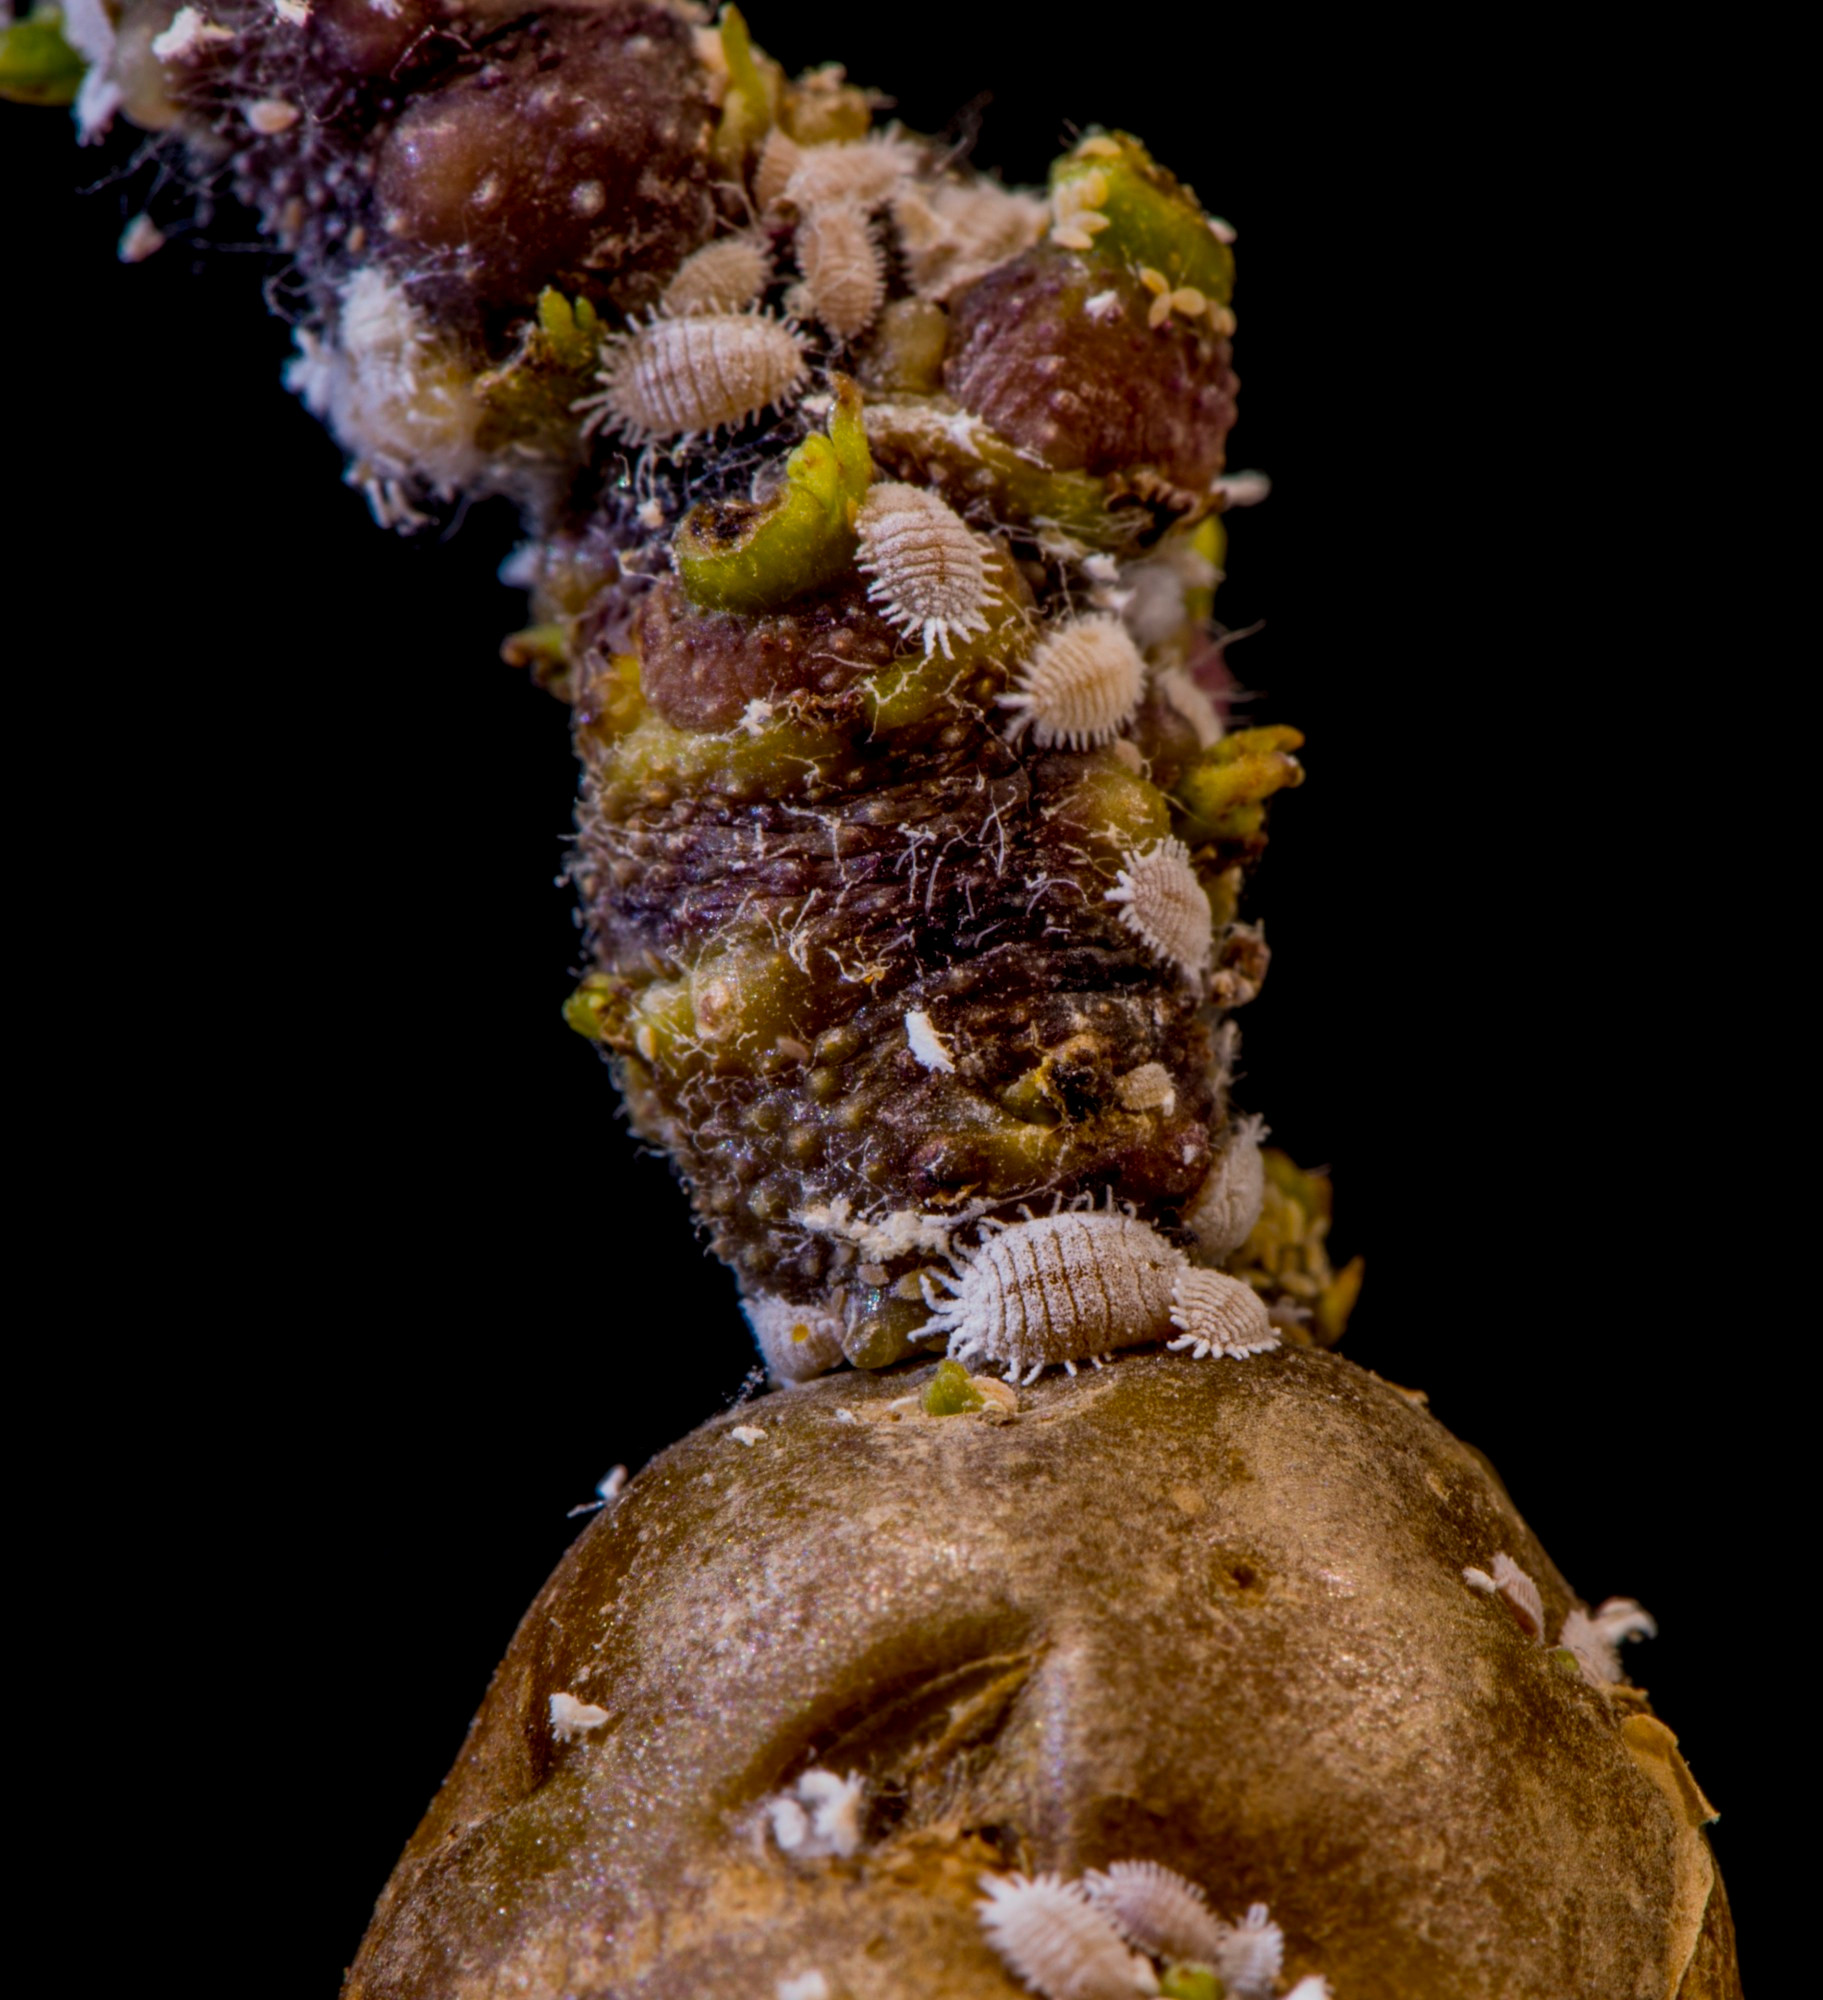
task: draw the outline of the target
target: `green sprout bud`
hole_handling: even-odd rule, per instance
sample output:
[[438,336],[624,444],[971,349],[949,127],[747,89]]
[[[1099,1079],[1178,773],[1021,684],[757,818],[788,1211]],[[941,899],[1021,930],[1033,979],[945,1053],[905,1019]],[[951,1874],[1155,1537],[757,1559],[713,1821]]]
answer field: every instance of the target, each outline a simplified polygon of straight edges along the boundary
[[946,1359],[938,1364],[937,1370],[923,1393],[922,1406],[927,1415],[938,1417],[975,1411],[984,1408],[985,1398],[972,1382],[966,1369],[957,1361]]
[[828,434],[813,434],[793,450],[786,463],[784,484],[767,500],[758,504],[724,503],[695,507],[680,526],[674,543],[678,572],[692,601],[706,609],[750,613],[770,608],[830,583],[852,563],[856,548],[854,517],[873,475],[857,386],[838,374]]
[[62,10],[54,5],[42,5],[27,18],[0,28],[0,97],[22,103],[64,107],[74,103],[86,69],[84,59],[62,36]]
[[1050,177],[1053,194],[1074,183],[1087,183],[1095,198],[1087,205],[1103,226],[1094,229],[1091,255],[1137,270],[1154,269],[1174,288],[1192,288],[1223,307],[1232,297],[1235,267],[1231,250],[1213,231],[1208,217],[1191,192],[1155,162],[1141,142],[1126,134],[1094,134],[1053,164]]

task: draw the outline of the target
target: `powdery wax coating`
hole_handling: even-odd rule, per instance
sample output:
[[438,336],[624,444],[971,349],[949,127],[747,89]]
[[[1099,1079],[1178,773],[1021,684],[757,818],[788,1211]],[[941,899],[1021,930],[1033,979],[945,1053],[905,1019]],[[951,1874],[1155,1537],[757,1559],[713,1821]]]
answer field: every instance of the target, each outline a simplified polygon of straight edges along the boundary
[[[1075,256],[1042,245],[1001,266],[951,300],[953,330],[944,378],[951,395],[1004,436],[1057,469],[1106,475],[1148,466],[1174,486],[1201,491],[1221,469],[1239,384],[1229,364],[1230,345],[1202,323],[1175,321],[1157,330],[1147,326],[1149,296],[1140,285],[1089,267]],[[1111,294],[1119,310],[1086,311],[1090,298]]]
[[651,291],[712,229],[712,204],[704,173],[712,114],[687,25],[668,9],[639,0],[622,0],[598,12],[539,16],[522,31],[489,45],[483,65],[413,99],[381,147],[376,188],[383,242],[393,258],[424,266],[424,286],[448,309],[528,309],[547,282],[569,290],[651,274]]

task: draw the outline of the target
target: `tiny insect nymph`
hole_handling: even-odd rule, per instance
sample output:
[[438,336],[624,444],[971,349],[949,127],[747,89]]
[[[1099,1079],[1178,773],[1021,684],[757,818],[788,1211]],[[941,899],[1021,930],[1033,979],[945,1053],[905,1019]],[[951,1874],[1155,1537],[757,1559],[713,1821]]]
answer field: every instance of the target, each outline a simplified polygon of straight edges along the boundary
[[803,307],[833,334],[851,340],[865,331],[878,315],[886,290],[884,260],[862,209],[853,202],[839,202],[813,209],[798,226],[794,242],[802,278]]
[[1284,1947],[1283,1931],[1270,1918],[1266,1904],[1252,1904],[1240,1923],[1228,1929],[1220,1944],[1215,1966],[1229,1992],[1243,2000],[1266,2000],[1277,1981],[1282,1966]]
[[830,1370],[843,1358],[841,1340],[844,1327],[840,1295],[828,1306],[804,1306],[774,1295],[762,1294],[742,1300],[742,1308],[769,1369],[781,1382],[794,1383],[809,1380]]
[[769,1800],[763,1809],[779,1849],[799,1860],[853,1856],[862,1845],[866,1789],[864,1780],[852,1771],[845,1776],[815,1767],[801,1775],[791,1791]]
[[929,1333],[948,1333],[950,1357],[990,1362],[1002,1368],[1008,1381],[1033,1381],[1049,1365],[1062,1365],[1073,1375],[1076,1362],[1163,1337],[1169,1331],[1177,1275],[1187,1267],[1181,1253],[1144,1222],[1118,1211],[1077,1209],[1006,1225],[988,1223],[982,1243],[956,1262],[956,1276],[938,1278],[951,1295],[939,1299],[924,1279],[926,1301],[933,1307]]
[[600,393],[576,406],[589,412],[587,431],[607,425],[632,444],[701,436],[748,421],[770,408],[788,403],[807,378],[801,339],[788,325],[763,313],[702,312],[679,318],[657,318],[611,342],[604,352]]
[[1132,719],[1144,690],[1145,668],[1141,655],[1118,617],[1098,615],[1075,618],[1049,631],[1022,668],[1013,692],[998,697],[999,705],[1014,712],[1009,734],[1015,740],[1029,728],[1038,748],[1061,746],[1080,751],[1108,742]]
[[1205,748],[1221,739],[1225,732],[1221,716],[1210,696],[1182,666],[1171,666],[1156,675],[1155,684],[1168,704],[1195,732],[1199,746]]
[[[1509,1556],[1503,1552],[1494,1556],[1491,1565],[1491,1576],[1475,1587],[1484,1588],[1487,1581],[1504,1601],[1523,1631],[1533,1638],[1542,1638],[1545,1620],[1541,1597],[1535,1581]],[[1471,1582],[1482,1572],[1464,1573]]]
[[763,214],[782,200],[786,189],[803,158],[804,149],[782,130],[775,126],[770,130],[762,147],[754,168],[753,197],[756,206]]
[[569,1743],[582,1734],[600,1727],[609,1720],[609,1711],[596,1705],[584,1702],[570,1692],[558,1691],[549,1696],[549,1718],[553,1737],[558,1742]]
[[1222,1260],[1245,1243],[1258,1221],[1264,1202],[1264,1170],[1260,1143],[1267,1131],[1258,1117],[1241,1119],[1232,1127],[1226,1144],[1182,1219],[1194,1234],[1202,1255],[1213,1262]]
[[1591,1614],[1574,1608],[1565,1616],[1558,1643],[1573,1653],[1586,1679],[1596,1686],[1615,1686],[1624,1678],[1618,1648],[1622,1641],[1657,1635],[1656,1622],[1636,1600],[1615,1598],[1607,1600]]
[[1047,204],[987,182],[966,183],[941,181],[933,185],[903,184],[893,197],[893,213],[901,248],[918,296],[941,301],[1036,242],[1047,226]]
[[1156,1111],[1168,1118],[1175,1109],[1177,1092],[1169,1071],[1160,1063],[1148,1062],[1119,1077],[1116,1082],[1116,1095],[1123,1108],[1138,1113]]
[[1157,1993],[1156,1978],[1149,1963],[1131,1953],[1112,1921],[1094,1906],[1082,1885],[1048,1873],[1032,1878],[1015,1874],[980,1878],[985,1897],[976,1905],[986,1937],[1010,1969],[1046,2000],[1131,2000],[1136,1993]]
[[1213,1964],[1227,1929],[1210,1910],[1203,1889],[1183,1876],[1151,1860],[1113,1862],[1106,1871],[1093,1871],[1084,1878],[1084,1887],[1094,1906],[1108,1916],[1131,1944],[1157,1956]]
[[859,541],[858,567],[870,580],[868,594],[890,622],[921,641],[927,656],[938,647],[951,658],[950,641],[988,630],[986,609],[993,596],[980,541],[950,507],[929,490],[891,481],[873,484],[860,508],[856,524]]
[[770,259],[762,242],[750,234],[737,234],[706,245],[684,260],[664,289],[661,299],[662,312],[672,317],[704,312],[738,313],[761,297],[770,278]]
[[1168,836],[1145,850],[1127,852],[1114,888],[1105,892],[1105,900],[1123,905],[1121,921],[1155,957],[1178,967],[1187,979],[1200,980],[1206,972],[1213,947],[1213,914],[1209,899],[1191,864],[1189,849],[1179,840]]
[[1166,1344],[1173,1350],[1189,1349],[1196,1360],[1214,1356],[1244,1357],[1276,1350],[1282,1337],[1270,1319],[1264,1302],[1250,1286],[1220,1271],[1187,1268],[1177,1277],[1171,1321],[1182,1333]]
[[864,140],[818,144],[802,148],[781,191],[782,199],[803,211],[846,201],[868,210],[886,201],[901,181],[917,165],[917,149],[903,141],[877,135]]

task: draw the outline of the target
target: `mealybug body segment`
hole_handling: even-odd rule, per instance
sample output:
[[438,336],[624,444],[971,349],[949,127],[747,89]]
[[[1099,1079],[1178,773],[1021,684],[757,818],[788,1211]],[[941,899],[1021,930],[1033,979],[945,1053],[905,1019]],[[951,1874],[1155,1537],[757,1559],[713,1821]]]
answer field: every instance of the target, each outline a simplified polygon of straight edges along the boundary
[[1033,1380],[1049,1365],[1061,1364],[1074,1374],[1076,1362],[1164,1337],[1170,1328],[1177,1277],[1187,1268],[1182,1254],[1147,1224],[1119,1211],[1068,1210],[1007,1225],[988,1225],[983,1241],[963,1259],[944,1299],[926,1292],[934,1309],[928,1331],[949,1334],[949,1355],[959,1360],[995,1364],[1011,1379]]
[[1130,1943],[1153,1955],[1213,1965],[1227,1928],[1210,1909],[1204,1891],[1189,1879],[1153,1861],[1122,1861],[1086,1875],[1083,1886],[1093,1905],[1111,1920]]
[[865,210],[882,204],[917,163],[917,149],[905,142],[882,136],[862,140],[819,144],[801,148],[781,191],[782,199],[804,212],[839,203],[852,203]]
[[1010,1969],[1045,2000],[1132,2000],[1136,1994],[1158,1991],[1151,1965],[1130,1952],[1112,1922],[1092,1903],[1082,1885],[1048,1873],[1032,1878],[1016,1875],[980,1878],[986,1897],[976,1906],[987,1938]]
[[1122,904],[1121,921],[1154,956],[1177,967],[1187,979],[1200,980],[1207,970],[1213,946],[1213,914],[1209,899],[1191,864],[1188,848],[1177,838],[1165,838],[1144,851],[1129,851],[1114,888],[1104,893],[1107,901]]
[[842,339],[853,339],[866,331],[880,311],[886,288],[883,258],[862,209],[854,202],[839,202],[813,209],[798,227],[794,243],[802,279],[803,307],[823,326]]
[[742,1308],[770,1371],[780,1380],[790,1383],[803,1382],[828,1371],[842,1360],[843,1317],[837,1300],[832,1306],[802,1306],[780,1297],[763,1294],[744,1300]]
[[1178,1275],[1170,1319],[1181,1335],[1167,1343],[1172,1350],[1190,1350],[1200,1360],[1212,1355],[1242,1357],[1277,1349],[1281,1337],[1259,1295],[1248,1284],[1219,1271],[1188,1267]]
[[1035,746],[1084,750],[1111,741],[1133,717],[1145,686],[1143,658],[1119,618],[1101,615],[1071,619],[1046,634],[1022,669],[1014,692],[999,697],[999,705],[1014,711],[1013,737],[1030,729]]
[[684,260],[661,294],[661,308],[666,315],[679,317],[702,312],[739,313],[759,299],[771,277],[771,263],[763,244],[752,235],[741,234],[722,238],[703,247]]
[[1264,1170],[1260,1142],[1266,1130],[1258,1118],[1239,1120],[1182,1220],[1195,1236],[1202,1255],[1211,1262],[1220,1262],[1244,1244],[1258,1221],[1264,1201]]
[[921,641],[926,655],[939,647],[949,658],[951,639],[987,631],[986,609],[992,594],[980,541],[956,513],[932,491],[890,480],[873,484],[861,506],[856,524],[860,547],[856,565],[870,580],[868,594],[890,622]]
[[769,408],[789,402],[806,379],[802,342],[789,326],[764,314],[707,311],[678,318],[657,318],[611,344],[604,357],[601,395],[588,400],[592,426],[608,425],[632,443],[695,437],[746,422]]

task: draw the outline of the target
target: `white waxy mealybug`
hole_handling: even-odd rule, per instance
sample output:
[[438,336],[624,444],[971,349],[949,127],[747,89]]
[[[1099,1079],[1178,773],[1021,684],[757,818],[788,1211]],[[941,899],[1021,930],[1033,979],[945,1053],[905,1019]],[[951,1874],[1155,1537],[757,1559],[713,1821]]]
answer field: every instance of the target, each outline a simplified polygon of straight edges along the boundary
[[803,149],[782,130],[775,126],[769,133],[761,149],[755,168],[753,195],[756,206],[763,213],[781,200],[792,177],[803,158]]
[[772,264],[763,243],[750,234],[738,234],[707,244],[683,260],[661,294],[661,309],[669,317],[704,312],[739,312],[759,298],[770,280]]
[[1544,1615],[1541,1597],[1535,1582],[1511,1557],[1502,1552],[1494,1556],[1491,1565],[1491,1576],[1477,1570],[1464,1570],[1464,1577],[1474,1588],[1489,1590],[1502,1598],[1523,1630],[1532,1638],[1543,1638]]
[[1284,1940],[1282,1930],[1270,1920],[1267,1905],[1253,1904],[1239,1924],[1228,1929],[1222,1938],[1215,1961],[1216,1969],[1229,1992],[1240,2000],[1264,2000],[1271,1994],[1282,1967]]
[[977,1907],[986,1937],[1008,1967],[1045,2000],[1131,2000],[1136,1993],[1157,1993],[1156,1977],[1148,1962],[1131,1953],[1112,1921],[1094,1906],[1082,1885],[1049,1873],[1031,1877],[983,1875],[979,1884],[987,1894]]
[[549,1717],[553,1736],[558,1742],[569,1743],[581,1734],[600,1727],[610,1719],[607,1709],[582,1701],[568,1691],[558,1691],[549,1696]]
[[849,1197],[841,1196],[829,1203],[810,1204],[792,1217],[801,1227],[851,1242],[867,1256],[879,1262],[906,1254],[948,1255],[952,1229],[975,1218],[976,1210],[949,1218],[927,1215],[909,1209],[857,1215]]
[[824,1975],[819,1970],[812,1970],[798,1975],[782,1977],[775,1984],[775,2000],[832,2000],[831,1990]]
[[769,408],[786,404],[807,379],[800,337],[787,325],[763,313],[706,312],[677,318],[657,318],[609,343],[600,375],[602,392],[576,406],[591,413],[585,430],[607,424],[630,443],[694,437],[748,421]]
[[1260,1141],[1266,1136],[1266,1128],[1258,1117],[1247,1118],[1234,1125],[1223,1149],[1182,1219],[1195,1236],[1201,1254],[1214,1263],[1227,1257],[1245,1242],[1259,1220],[1264,1198],[1264,1172]]
[[812,1769],[802,1774],[791,1791],[768,1802],[764,1809],[779,1849],[797,1859],[851,1857],[862,1845],[866,1782],[855,1772],[842,1776],[824,1769]]
[[1188,723],[1196,735],[1199,748],[1205,748],[1222,739],[1225,732],[1224,724],[1213,700],[1185,668],[1173,665],[1156,674],[1155,684],[1172,710]]
[[1181,1330],[1180,1337],[1166,1343],[1171,1350],[1192,1350],[1193,1358],[1249,1356],[1278,1349],[1281,1333],[1271,1322],[1265,1304],[1249,1285],[1222,1272],[1188,1267],[1179,1274],[1174,1291],[1171,1323]]
[[382,525],[415,525],[423,520],[405,497],[409,486],[423,486],[446,498],[478,478],[484,463],[475,445],[481,407],[473,391],[473,369],[411,300],[402,286],[373,265],[362,266],[339,293],[335,339],[329,342],[300,329],[298,355],[286,366],[285,382],[313,414],[324,419],[352,458],[349,481],[363,487]]
[[1108,592],[1137,644],[1143,648],[1164,646],[1178,639],[1191,619],[1190,593],[1213,591],[1223,573],[1188,541],[1180,537],[1167,541],[1153,556],[1120,567],[1115,580],[1095,576],[1091,560],[1083,565],[1097,585],[1115,581],[1119,589]]
[[1195,1883],[1154,1861],[1125,1861],[1111,1864],[1106,1871],[1093,1871],[1084,1878],[1084,1887],[1092,1903],[1116,1925],[1128,1942],[1155,1956],[1213,1964],[1227,1929],[1210,1910],[1203,1890]]
[[804,211],[839,203],[852,203],[867,210],[882,204],[917,163],[917,148],[900,141],[877,135],[861,141],[821,143],[803,148],[782,190],[782,199]]
[[1046,229],[1048,205],[1030,196],[1014,194],[990,181],[943,181],[933,185],[903,184],[893,196],[893,216],[914,289],[920,297],[940,301],[1034,244]]
[[150,52],[161,63],[187,61],[205,52],[211,45],[231,42],[236,38],[234,30],[213,22],[198,7],[187,5],[179,8],[162,31],[151,39]]
[[1657,1635],[1656,1621],[1635,1600],[1615,1598],[1606,1601],[1592,1614],[1574,1608],[1566,1615],[1558,1643],[1573,1652],[1587,1680],[1599,1687],[1619,1684],[1624,1673],[1618,1650],[1620,1641]]
[[1285,1994],[1285,2000],[1332,2000],[1331,1988],[1326,1978],[1319,1974],[1309,1974]]
[[1016,713],[1009,735],[1015,740],[1029,727],[1038,748],[1061,746],[1080,751],[1108,742],[1132,719],[1144,690],[1145,662],[1119,619],[1111,616],[1086,616],[1070,620],[1045,635],[1019,673],[1014,691],[998,697],[998,704]]
[[802,277],[802,304],[825,328],[844,340],[862,334],[874,321],[885,298],[886,284],[883,258],[861,206],[844,201],[813,208],[797,228],[794,247]]
[[949,1049],[927,1013],[919,1010],[911,1010],[904,1015],[904,1025],[908,1044],[913,1055],[924,1068],[953,1074],[956,1066]]
[[763,1294],[742,1301],[742,1308],[769,1369],[780,1380],[787,1383],[805,1382],[833,1368],[843,1357],[841,1339],[844,1323],[841,1311],[822,1306],[803,1306],[776,1296]]
[[1136,1113],[1157,1112],[1168,1118],[1175,1109],[1177,1092],[1170,1073],[1161,1063],[1148,1062],[1119,1077],[1116,1082],[1116,1095],[1123,1108]]
[[957,1261],[956,1275],[937,1277],[950,1295],[938,1300],[927,1276],[921,1280],[933,1311],[927,1332],[949,1335],[948,1354],[957,1360],[991,1362],[1010,1380],[1034,1381],[1046,1366],[1060,1364],[1073,1374],[1076,1362],[1167,1336],[1177,1277],[1187,1267],[1181,1253],[1144,1222],[1120,1212],[1078,1209],[1010,1224],[988,1223],[982,1243]]
[[950,640],[987,631],[986,607],[995,593],[988,577],[981,542],[951,508],[931,491],[899,482],[878,482],[870,488],[857,514],[858,568],[870,578],[868,597],[880,607],[887,620],[921,641],[927,657],[937,646],[951,658]]
[[1213,949],[1213,912],[1208,898],[1192,866],[1188,848],[1178,839],[1169,836],[1143,851],[1128,851],[1114,888],[1105,893],[1105,900],[1123,905],[1121,921],[1155,957],[1174,965],[1192,982],[1203,978]]

